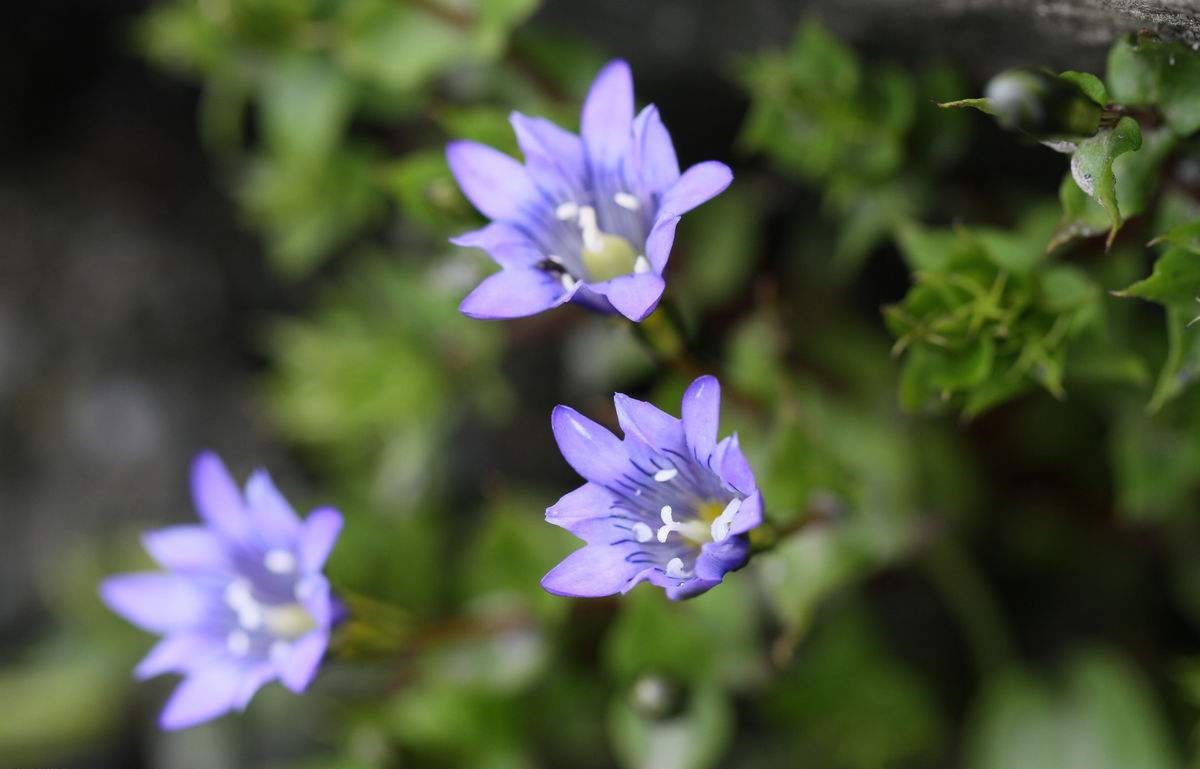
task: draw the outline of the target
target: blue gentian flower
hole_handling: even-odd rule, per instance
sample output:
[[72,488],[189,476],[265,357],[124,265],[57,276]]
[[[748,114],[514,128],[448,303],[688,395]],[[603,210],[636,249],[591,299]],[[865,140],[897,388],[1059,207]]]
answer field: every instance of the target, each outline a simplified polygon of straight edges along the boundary
[[174,526],[146,533],[143,546],[166,571],[125,574],[109,578],[101,585],[101,596],[111,609],[141,628],[164,636],[134,670],[140,680],[171,671],[184,676],[159,717],[164,730],[190,727],[232,710],[243,710],[258,689],[276,678],[294,692],[302,692],[313,678],[327,646],[334,611],[329,584],[321,571],[342,527],[342,515],[330,508],[317,508],[302,522],[263,469],[253,473],[242,492],[217,456],[206,451],[193,462],[191,479],[194,501],[204,524]]
[[448,165],[466,197],[492,224],[451,240],[456,244],[485,250],[504,269],[484,280],[461,304],[462,313],[475,318],[496,319],[526,316],[572,301],[604,313],[617,312],[636,322],[645,318],[657,306],[665,287],[663,277],[680,216],[723,191],[733,179],[728,167],[714,160],[694,165],[681,175],[673,144],[653,104],[635,116],[631,68],[620,59],[606,64],[594,81],[582,109],[580,137],[544,119],[513,113],[510,119],[526,164],[487,146],[467,141],[452,142],[447,149]]
[[624,440],[571,408],[559,405],[552,414],[552,427],[563,457],[588,483],[566,495],[546,511],[546,521],[565,528],[588,543],[562,561],[543,578],[542,586],[552,594],[592,598],[627,591],[643,580],[663,588],[673,601],[697,595],[720,583],[725,573],[743,567],[751,552],[747,532],[763,522],[763,502],[752,471],[734,435],[717,442],[720,388],[714,376],[702,376],[692,383],[682,399],[682,420],[669,415],[650,404],[616,393],[615,405]]

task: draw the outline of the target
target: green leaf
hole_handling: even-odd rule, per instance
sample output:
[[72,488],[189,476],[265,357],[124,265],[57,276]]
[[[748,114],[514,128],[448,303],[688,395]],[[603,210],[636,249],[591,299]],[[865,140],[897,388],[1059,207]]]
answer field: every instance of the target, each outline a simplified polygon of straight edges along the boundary
[[462,58],[464,50],[468,50],[469,32],[412,4],[404,3],[360,3],[346,5],[344,15],[339,20],[340,28],[334,50],[337,62],[348,74],[388,93],[402,94],[413,91]]
[[1071,174],[1081,190],[1093,198],[1104,208],[1111,226],[1109,238],[1110,244],[1122,222],[1122,216],[1118,206],[1115,177],[1113,171],[1113,161],[1122,154],[1140,148],[1142,140],[1140,128],[1136,120],[1124,116],[1114,128],[1101,130],[1093,137],[1081,141],[1071,159]]
[[831,608],[791,666],[777,673],[770,688],[757,704],[771,733],[786,744],[787,763],[769,762],[762,767],[832,767],[836,769],[875,769],[942,765],[938,760],[945,749],[946,725],[927,681],[898,655],[858,602],[844,602]]
[[1114,292],[1116,296],[1140,298],[1166,305],[1179,305],[1183,307],[1200,307],[1196,303],[1200,293],[1200,253],[1179,247],[1171,247],[1162,254],[1156,262],[1151,275],[1121,291]]
[[[1117,207],[1124,219],[1142,214],[1159,184],[1159,171],[1164,160],[1178,142],[1173,134],[1165,128],[1145,130],[1141,148],[1121,155],[1114,160],[1112,169],[1115,179]],[[1062,218],[1048,246],[1048,251],[1074,239],[1094,236],[1103,232],[1111,226],[1104,208],[1080,189],[1071,175],[1067,173],[1059,190],[1059,196],[1062,208]]]
[[1091,73],[1076,71],[1064,71],[1057,76],[1073,83],[1098,105],[1102,107],[1108,105],[1109,99],[1107,90],[1102,80]]
[[1177,414],[1146,415],[1141,409],[1130,409],[1118,418],[1109,440],[1109,452],[1112,463],[1118,510],[1122,516],[1130,520],[1144,522],[1163,522],[1188,518],[1193,514],[1193,501],[1200,484],[1200,435],[1192,424],[1182,423]]
[[1108,80],[1113,99],[1119,103],[1132,106],[1156,106],[1161,109],[1170,128],[1179,136],[1187,136],[1200,129],[1200,55],[1189,46],[1178,41],[1162,41],[1142,34],[1119,40],[1110,51],[1108,62]]
[[734,711],[725,693],[712,684],[694,688],[689,694],[689,702],[685,711],[677,716],[657,719],[645,716],[632,706],[628,697],[620,697],[613,703],[609,717],[612,746],[620,765],[625,769],[711,769],[718,765],[733,735],[734,727]]
[[265,143],[278,162],[321,164],[340,140],[350,112],[351,98],[348,80],[325,60],[310,56],[291,56],[284,58],[268,72],[261,85],[258,96]]
[[939,103],[938,106],[942,108],[972,108],[990,115],[994,114],[988,98],[973,98],[963,99]]
[[1180,395],[1195,382],[1200,372],[1200,327],[1192,324],[1196,315],[1195,311],[1177,305],[1167,306],[1166,315],[1168,338],[1168,352],[1148,407],[1152,414],[1157,412],[1167,403]]
[[1069,665],[1064,686],[1057,691],[1017,670],[1000,674],[987,685],[970,718],[965,765],[969,769],[1115,769],[1179,769],[1180,765],[1170,738],[1170,730],[1151,689],[1135,669],[1121,659],[1109,654],[1095,652],[1077,656]]

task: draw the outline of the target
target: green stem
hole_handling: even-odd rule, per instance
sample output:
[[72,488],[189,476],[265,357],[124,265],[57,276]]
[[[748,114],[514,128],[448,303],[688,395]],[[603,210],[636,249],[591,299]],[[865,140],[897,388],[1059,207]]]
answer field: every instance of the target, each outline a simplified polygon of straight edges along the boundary
[[989,672],[1004,666],[1012,657],[1012,642],[1000,606],[992,594],[978,566],[964,548],[952,539],[944,538],[928,551],[924,565],[927,575],[941,594],[948,608],[956,617],[981,673]]

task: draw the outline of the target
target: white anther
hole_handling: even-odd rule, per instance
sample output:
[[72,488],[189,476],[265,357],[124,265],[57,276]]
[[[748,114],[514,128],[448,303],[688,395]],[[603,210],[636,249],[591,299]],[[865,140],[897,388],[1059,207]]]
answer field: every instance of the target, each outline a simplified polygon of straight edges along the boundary
[[670,505],[664,505],[660,511],[660,515],[663,525],[658,529],[657,538],[660,543],[665,543],[670,533],[679,528],[679,524],[673,519],[673,511]]
[[714,542],[723,542],[729,535],[733,520],[740,508],[742,500],[734,497],[727,505],[722,512],[712,523],[710,527],[710,531],[711,537]]
[[636,539],[639,543],[644,543],[649,541],[654,537],[654,533],[650,526],[643,522],[636,522],[632,528],[633,533]]
[[237,579],[230,582],[224,592],[224,600],[229,607],[238,610],[246,605],[255,603],[251,591],[249,583],[243,579]]
[[673,579],[684,579],[690,576],[690,572],[686,571],[681,558],[675,557],[668,562],[665,570],[666,576]]
[[251,640],[248,634],[241,630],[234,630],[227,636],[226,643],[228,650],[236,656],[241,657],[249,653],[251,646]]
[[649,273],[651,270],[651,265],[645,256],[639,254],[636,258],[634,264],[634,274],[640,274]]
[[574,277],[566,273],[562,273],[560,277],[560,281],[563,287],[568,291],[572,290],[576,286],[577,281]]
[[578,213],[578,221],[585,247],[588,251],[597,251],[601,249],[600,231],[597,222],[595,209],[590,206],[580,206]]
[[559,256],[554,254],[550,254],[545,258],[552,263],[560,266],[564,266],[564,260]]
[[269,649],[270,660],[277,664],[282,664],[285,659],[289,656],[292,650],[292,645],[286,641],[276,640],[271,645]]
[[579,213],[579,206],[574,202],[568,201],[558,205],[555,210],[555,215],[559,220],[566,221],[576,218]]
[[613,198],[615,203],[621,207],[631,211],[637,211],[640,207],[640,201],[636,196],[630,193],[621,191],[615,194]]
[[276,574],[288,574],[295,571],[297,564],[297,559],[291,552],[280,548],[270,549],[265,555],[263,563],[267,570]]
[[660,482],[667,482],[678,476],[678,470],[672,467],[671,468],[667,468],[657,471],[653,476],[655,481]]

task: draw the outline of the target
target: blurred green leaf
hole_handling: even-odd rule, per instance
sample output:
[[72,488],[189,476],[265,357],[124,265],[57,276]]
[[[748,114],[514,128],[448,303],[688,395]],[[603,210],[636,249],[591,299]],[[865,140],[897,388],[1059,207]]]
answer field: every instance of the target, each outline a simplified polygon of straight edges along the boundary
[[822,767],[826,769],[899,769],[903,767],[936,765],[946,728],[934,697],[920,676],[895,656],[873,628],[866,613],[854,605],[841,607],[803,646],[793,666],[781,673],[757,706],[775,736],[785,742],[788,765]]
[[731,706],[723,692],[714,685],[694,687],[689,693],[689,704],[683,713],[673,718],[659,719],[647,718],[632,707],[627,698],[618,698],[613,704],[609,716],[613,748],[623,769],[710,769],[717,766],[732,736],[734,714]]
[[1094,769],[1177,769],[1180,765],[1169,736],[1169,729],[1149,686],[1129,664],[1111,654],[1095,652],[1078,656],[1068,664],[1064,688],[1056,693],[1023,672],[1011,671],[999,675],[989,684],[973,712],[966,752],[968,769]]
[[1200,54],[1182,42],[1157,40],[1145,32],[1119,40],[1110,51],[1108,61],[1107,80],[1114,101],[1128,106],[1156,106],[1161,109],[1171,129],[1179,136],[1186,136],[1200,129]]

